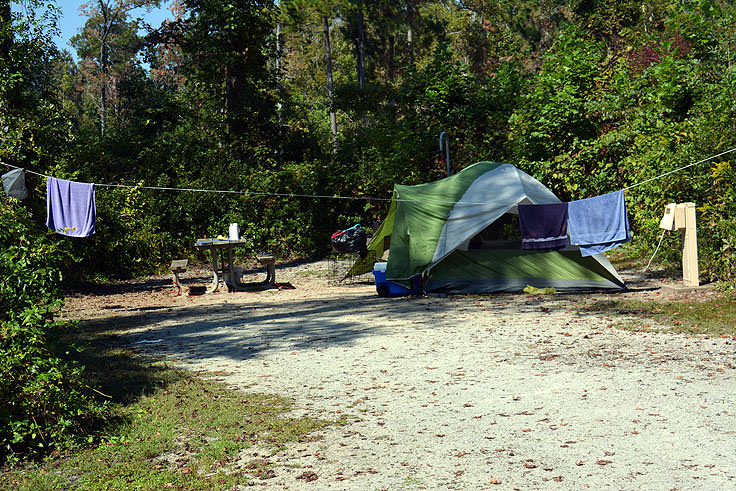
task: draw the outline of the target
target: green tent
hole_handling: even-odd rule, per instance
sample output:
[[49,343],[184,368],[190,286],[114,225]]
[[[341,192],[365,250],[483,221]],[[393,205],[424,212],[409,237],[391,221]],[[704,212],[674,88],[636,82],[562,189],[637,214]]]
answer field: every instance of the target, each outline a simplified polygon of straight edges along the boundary
[[[625,285],[604,254],[582,257],[577,247],[571,246],[562,251],[542,252],[521,250],[517,204],[541,204],[561,201],[541,183],[512,165],[479,161],[456,174],[439,181],[412,186],[396,185],[388,215],[368,245],[369,258],[381,258],[389,250],[386,279],[410,287],[413,278],[421,277],[423,289],[428,292],[477,293],[500,291],[521,291],[528,285],[540,288],[553,287],[561,291],[592,289],[620,289]],[[349,275],[371,272],[374,259],[367,259],[355,264]]]

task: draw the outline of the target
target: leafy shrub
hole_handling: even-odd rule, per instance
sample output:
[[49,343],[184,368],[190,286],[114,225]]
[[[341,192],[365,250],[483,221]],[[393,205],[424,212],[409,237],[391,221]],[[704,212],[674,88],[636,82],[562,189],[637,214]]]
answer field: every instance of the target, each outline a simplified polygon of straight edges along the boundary
[[700,245],[702,270],[712,279],[728,280],[733,281],[736,276],[736,217],[736,170],[730,162],[723,162],[714,166],[711,175],[714,181],[714,191],[707,202],[699,210],[701,214],[700,221],[706,235],[699,231],[699,235],[704,236],[707,240],[706,244]]
[[0,461],[23,454],[36,455],[80,438],[93,420],[102,415],[102,407],[91,400],[82,378],[82,368],[68,359],[69,350],[59,342],[59,334],[73,326],[53,319],[62,303],[60,266],[65,255],[62,243],[50,240],[42,231],[32,229],[30,213],[6,199],[0,211],[0,402]]

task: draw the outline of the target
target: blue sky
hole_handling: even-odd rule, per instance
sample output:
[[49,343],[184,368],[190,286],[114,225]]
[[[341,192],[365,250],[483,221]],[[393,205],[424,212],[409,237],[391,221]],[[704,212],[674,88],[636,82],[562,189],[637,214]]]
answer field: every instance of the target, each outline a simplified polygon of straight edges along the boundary
[[[58,24],[62,35],[54,40],[59,48],[69,50],[76,59],[76,54],[73,49],[69,44],[70,38],[79,32],[86,20],[79,9],[80,5],[87,3],[85,0],[55,0],[61,12]],[[142,8],[131,12],[131,16],[135,18],[139,17],[156,29],[164,19],[173,17],[171,13],[168,9],[169,0],[162,0],[162,8],[156,9],[149,12]],[[20,8],[17,3],[13,2],[12,9],[19,12]]]

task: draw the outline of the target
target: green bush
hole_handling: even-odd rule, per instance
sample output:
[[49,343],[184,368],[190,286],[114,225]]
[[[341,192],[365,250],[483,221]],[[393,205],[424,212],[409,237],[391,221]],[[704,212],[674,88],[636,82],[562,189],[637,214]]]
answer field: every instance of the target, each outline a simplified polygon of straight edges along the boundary
[[706,233],[699,231],[699,235],[705,239],[705,244],[701,243],[699,247],[701,258],[701,268],[710,279],[727,280],[733,282],[736,277],[736,216],[736,170],[730,162],[722,162],[714,166],[711,176],[713,180],[713,190],[707,202],[699,209],[700,215],[700,226]]
[[3,197],[3,202],[0,211],[0,402],[0,462],[23,455],[39,455],[53,448],[82,438],[91,423],[101,416],[103,408],[92,400],[82,379],[82,368],[68,359],[70,349],[59,342],[60,335],[73,325],[53,319],[62,304],[60,265],[65,255],[61,242],[51,240],[44,231],[33,229],[30,213]]

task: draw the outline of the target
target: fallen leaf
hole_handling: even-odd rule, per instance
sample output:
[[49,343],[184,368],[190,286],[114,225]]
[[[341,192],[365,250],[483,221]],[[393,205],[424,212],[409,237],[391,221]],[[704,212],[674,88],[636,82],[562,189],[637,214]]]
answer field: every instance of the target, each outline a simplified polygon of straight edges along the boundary
[[464,451],[463,451],[459,452],[459,453],[454,456],[456,457],[462,457],[466,455],[466,452]]
[[318,475],[315,473],[311,471],[306,471],[301,474],[301,475],[297,476],[296,480],[297,479],[302,479],[306,481],[307,482],[311,482],[318,479]]

